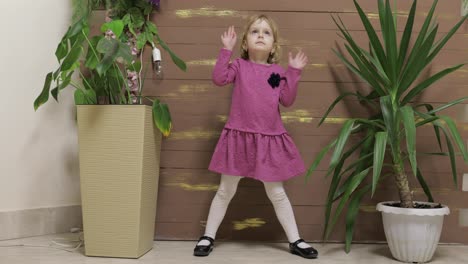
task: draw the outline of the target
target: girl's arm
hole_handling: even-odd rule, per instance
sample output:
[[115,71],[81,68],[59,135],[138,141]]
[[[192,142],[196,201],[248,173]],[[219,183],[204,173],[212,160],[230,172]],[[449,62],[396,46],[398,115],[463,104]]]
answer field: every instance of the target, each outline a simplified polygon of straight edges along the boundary
[[280,102],[283,106],[287,107],[291,106],[294,102],[297,94],[298,85],[302,70],[289,66],[284,75],[285,79],[285,80],[280,82]]
[[280,89],[280,102],[283,106],[287,107],[291,106],[294,102],[296,97],[298,85],[302,70],[307,64],[308,60],[307,56],[301,51],[300,51],[293,57],[291,52],[289,52],[289,64],[288,68],[285,73],[284,76],[286,80],[283,82],[281,82]]
[[233,63],[229,63],[232,53],[234,47],[237,40],[237,37],[234,26],[230,26],[226,32],[221,35],[221,40],[224,46],[221,50],[212,74],[212,78],[214,83],[219,86],[225,85],[234,81],[238,72],[239,66],[239,61],[235,60]]
[[220,52],[218,56],[212,75],[212,79],[214,83],[218,86],[222,86],[231,83],[235,80],[239,67],[239,62],[240,61],[236,60],[230,63],[230,59],[233,51],[223,48]]

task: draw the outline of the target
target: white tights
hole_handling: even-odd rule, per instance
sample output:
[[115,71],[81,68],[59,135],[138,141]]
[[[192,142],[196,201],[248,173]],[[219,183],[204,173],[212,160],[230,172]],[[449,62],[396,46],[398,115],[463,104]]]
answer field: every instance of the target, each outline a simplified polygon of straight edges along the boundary
[[[214,239],[216,237],[216,233],[224,217],[229,204],[236,192],[239,181],[244,177],[226,175],[222,174],[220,184],[216,194],[211,204],[206,226],[205,235]],[[273,205],[278,219],[284,230],[290,243],[294,242],[300,238],[291,204],[284,190],[282,182],[264,182],[266,193]],[[208,245],[209,241],[203,240],[197,245]],[[305,243],[301,243],[297,246],[304,247],[310,247]]]

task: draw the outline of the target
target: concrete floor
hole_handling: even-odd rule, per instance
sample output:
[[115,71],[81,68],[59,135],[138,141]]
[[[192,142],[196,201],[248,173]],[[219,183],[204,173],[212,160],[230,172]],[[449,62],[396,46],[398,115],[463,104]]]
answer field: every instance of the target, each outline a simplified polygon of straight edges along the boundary
[[[238,241],[228,242],[217,242],[214,251],[207,257],[196,257],[192,256],[195,241],[155,241],[153,249],[139,259],[98,258],[84,256],[82,247],[76,250],[72,246],[77,245],[69,241],[77,240],[77,234],[57,234],[53,235],[35,237],[13,240],[0,241],[0,264],[7,264],[131,264],[138,263],[165,264],[198,263],[208,264],[212,263],[221,264],[240,263],[244,264],[253,263],[286,263],[290,264],[301,263],[325,263],[329,264],[340,263],[357,263],[361,264],[374,263],[382,264],[393,263],[401,263],[392,259],[387,245],[377,244],[354,244],[350,254],[344,253],[342,244],[313,244],[319,251],[319,259],[309,260],[290,254],[286,243],[250,243]],[[437,250],[432,263],[436,264],[443,263],[457,264],[468,263],[468,246],[452,245],[440,245]]]

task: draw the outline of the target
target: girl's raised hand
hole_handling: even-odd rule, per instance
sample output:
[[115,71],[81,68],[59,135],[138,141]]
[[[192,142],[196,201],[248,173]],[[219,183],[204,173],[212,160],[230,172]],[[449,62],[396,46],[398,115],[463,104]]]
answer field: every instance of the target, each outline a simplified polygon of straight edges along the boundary
[[237,36],[235,30],[234,31],[234,26],[230,26],[228,29],[228,31],[223,33],[221,37],[222,42],[224,46],[224,48],[232,51],[235,45],[237,40]]
[[301,51],[299,51],[293,58],[292,53],[293,52],[289,52],[289,64],[291,67],[299,69],[303,69],[307,64],[308,60],[307,56]]

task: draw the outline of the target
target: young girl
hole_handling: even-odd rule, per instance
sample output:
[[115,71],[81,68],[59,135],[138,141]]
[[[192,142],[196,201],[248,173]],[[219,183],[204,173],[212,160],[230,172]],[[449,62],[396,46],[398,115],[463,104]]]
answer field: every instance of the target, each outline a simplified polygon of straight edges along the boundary
[[221,173],[221,182],[210,208],[205,234],[200,239],[194,250],[194,256],[207,256],[212,251],[217,230],[223,219],[227,208],[236,191],[240,179],[245,177],[263,181],[267,195],[273,204],[277,216],[290,242],[289,247],[291,253],[307,258],[317,258],[318,252],[300,238],[290,202],[284,190],[282,182],[292,177],[302,174],[305,170],[304,164],[296,147],[282,124],[279,108],[279,103],[286,107],[292,105],[295,99],[301,71],[307,63],[307,58],[301,50],[295,57],[289,52],[289,66],[286,71],[277,63],[279,59],[279,49],[277,27],[271,19],[263,14],[250,18],[242,39],[241,48],[241,57],[230,63],[233,48],[236,43],[237,38],[233,25],[220,37],[224,46],[220,52],[213,73],[213,82],[219,86],[234,83],[230,113],[229,118],[222,132],[209,166],[210,171]]

